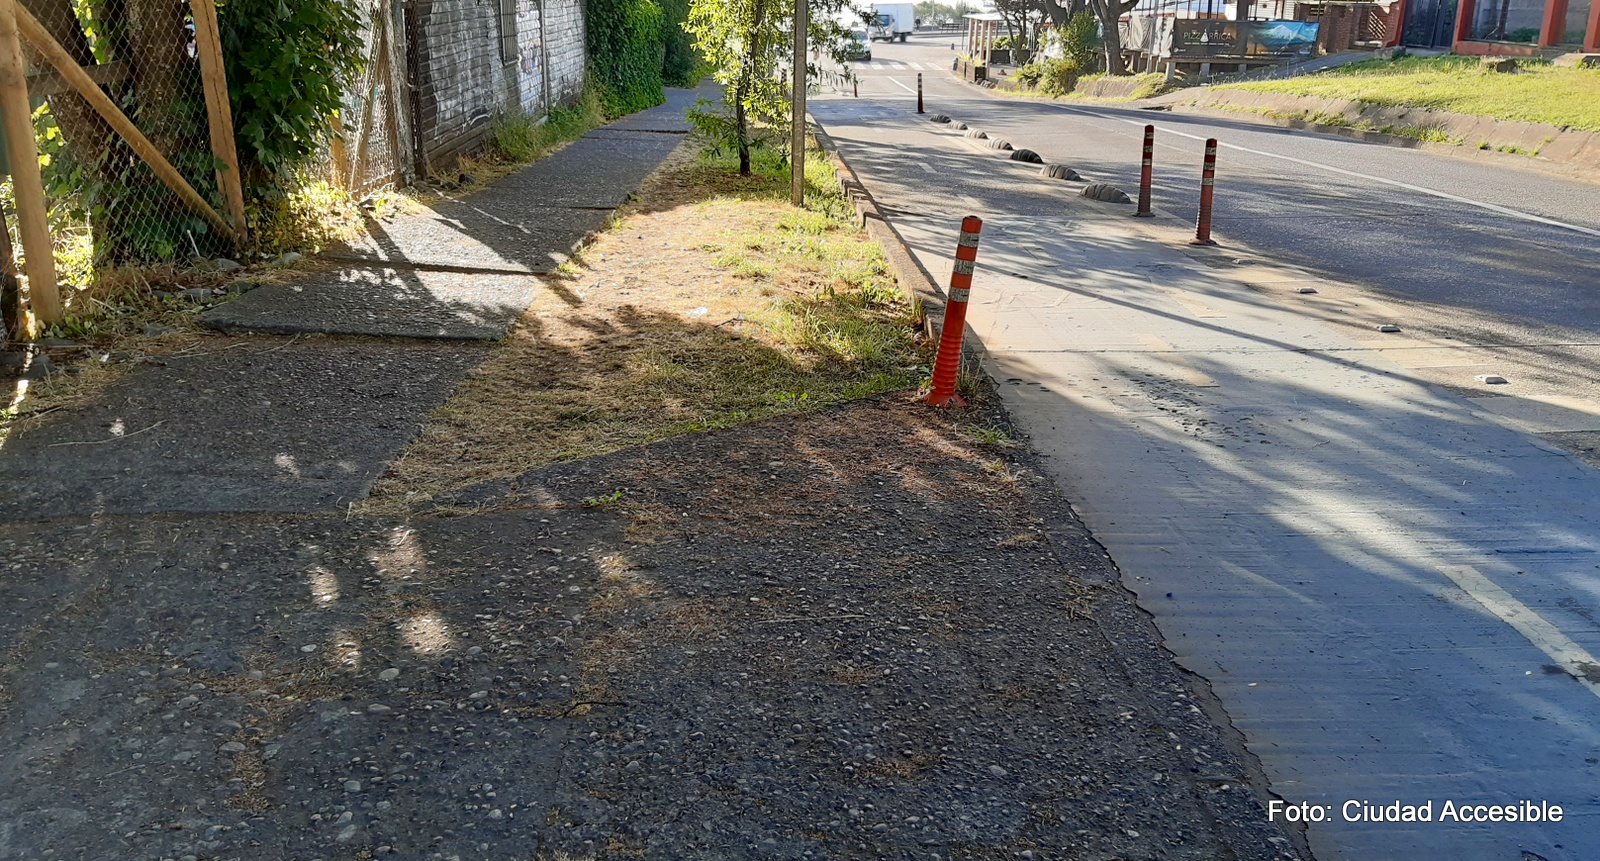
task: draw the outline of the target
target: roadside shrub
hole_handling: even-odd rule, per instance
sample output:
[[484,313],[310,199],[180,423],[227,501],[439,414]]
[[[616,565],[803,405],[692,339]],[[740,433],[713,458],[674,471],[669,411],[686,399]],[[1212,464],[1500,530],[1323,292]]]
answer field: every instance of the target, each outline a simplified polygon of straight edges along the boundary
[[330,133],[327,118],[341,109],[341,93],[356,80],[362,69],[361,23],[356,4],[336,0],[226,0],[217,4],[223,55],[243,177],[250,186],[274,186],[313,159]]
[[1075,63],[1075,68],[1080,74],[1097,69],[1100,50],[1100,41],[1098,33],[1098,24],[1092,15],[1087,11],[1075,14],[1063,29],[1061,36],[1063,56]]
[[1037,59],[1020,68],[1014,77],[1017,81],[1036,90],[1043,95],[1060,96],[1068,93],[1075,87],[1079,74],[1079,67],[1074,60],[1066,57],[1054,59]]

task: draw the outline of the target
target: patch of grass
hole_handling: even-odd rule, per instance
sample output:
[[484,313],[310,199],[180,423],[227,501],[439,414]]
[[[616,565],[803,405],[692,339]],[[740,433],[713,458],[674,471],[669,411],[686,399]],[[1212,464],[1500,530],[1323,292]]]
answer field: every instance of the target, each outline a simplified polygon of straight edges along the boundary
[[491,126],[491,145],[495,154],[505,161],[516,164],[524,164],[540,158],[559,146],[576,138],[603,123],[605,119],[602,102],[596,90],[589,87],[574,105],[554,108],[542,123],[537,117],[525,114],[505,114],[495,118]]
[[974,441],[981,445],[1005,448],[1015,446],[1015,442],[1006,430],[997,427],[979,426],[968,427],[968,432]]
[[365,510],[392,513],[410,510],[441,494],[557,461],[589,457],[665,438],[821,407],[888,391],[914,388],[925,374],[929,355],[916,324],[918,310],[897,288],[881,249],[853,223],[853,208],[840,194],[831,164],[819,153],[807,159],[806,209],[790,206],[788,165],[774,152],[759,151],[750,177],[738,177],[732,155],[718,156],[691,139],[640,190],[637,201],[565,271],[543,279],[548,289],[490,356],[432,416],[415,443],[379,483]]
[[1305,76],[1279,80],[1223,85],[1224,88],[1352,100],[1382,106],[1408,106],[1519,121],[1546,123],[1580,130],[1600,131],[1600,69],[1562,68],[1541,60],[1519,59],[1520,70],[1512,74],[1482,71],[1476,58],[1451,56],[1434,58],[1405,57],[1393,60],[1369,60]]
[[1460,138],[1452,136],[1440,128],[1433,126],[1398,124],[1380,126],[1365,120],[1352,120],[1342,115],[1316,111],[1285,111],[1267,108],[1258,108],[1218,103],[1207,106],[1213,109],[1255,114],[1268,117],[1306,122],[1324,126],[1375,132],[1429,142],[1456,144],[1462,143]]
[[596,497],[591,497],[585,498],[584,503],[585,507],[595,508],[600,507],[607,507],[615,504],[621,500],[623,496],[623,491],[618,490]]

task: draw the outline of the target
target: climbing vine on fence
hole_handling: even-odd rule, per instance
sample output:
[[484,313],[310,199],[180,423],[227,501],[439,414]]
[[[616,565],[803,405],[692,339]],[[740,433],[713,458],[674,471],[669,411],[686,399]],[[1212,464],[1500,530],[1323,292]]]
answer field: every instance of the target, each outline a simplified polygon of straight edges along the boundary
[[587,7],[587,45],[590,62],[591,83],[600,88],[606,113],[612,116],[623,115],[662,103],[664,99],[662,72],[664,14],[655,0],[589,0]]

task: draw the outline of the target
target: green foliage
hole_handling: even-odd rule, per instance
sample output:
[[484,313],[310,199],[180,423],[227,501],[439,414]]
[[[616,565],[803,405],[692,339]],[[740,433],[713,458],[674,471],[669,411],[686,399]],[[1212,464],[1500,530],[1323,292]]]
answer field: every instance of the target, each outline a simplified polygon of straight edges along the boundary
[[[694,36],[697,48],[709,64],[716,80],[723,85],[726,116],[701,107],[690,119],[718,145],[731,147],[739,153],[741,174],[749,175],[751,150],[762,145],[761,129],[786,129],[790,116],[785,68],[792,51],[793,5],[785,0],[690,0],[686,30]],[[808,31],[813,60],[824,54],[844,65],[850,36],[842,22],[848,7],[846,0],[811,0]],[[807,62],[808,77],[817,72],[813,62]],[[786,144],[777,144],[779,150],[786,150]]]
[[664,48],[661,73],[664,85],[675,87],[692,87],[709,72],[703,61],[695,50],[692,37],[685,28],[688,19],[690,0],[659,0],[663,15],[662,37]]
[[605,111],[610,116],[621,116],[662,103],[665,98],[663,91],[663,9],[653,0],[587,0],[587,48],[590,59],[590,84],[599,87]]
[[362,69],[363,50],[357,6],[348,0],[218,0],[219,25],[242,173],[254,196],[277,196],[280,183],[314,156],[330,133],[329,119],[341,108],[341,94],[355,83]]
[[1060,96],[1071,92],[1079,77],[1079,68],[1073,59],[1064,57],[1052,59],[1040,58],[1020,68],[1014,78],[1027,86],[1034,88],[1043,95]]
[[532,115],[520,113],[498,116],[491,123],[491,143],[496,154],[512,162],[530,162],[543,156],[557,145],[574,139],[604,122],[605,114],[598,94],[592,88],[586,89],[575,105],[554,108],[542,123]]
[[964,15],[978,11],[974,4],[966,2],[958,2],[953,5],[935,2],[931,0],[926,0],[915,4],[915,16],[926,23],[936,24],[943,21],[950,21],[960,25]]
[[1100,49],[1100,39],[1098,33],[1098,24],[1093,15],[1085,11],[1075,14],[1069,21],[1061,34],[1063,56],[1073,61],[1076,70],[1080,73],[1097,68]]

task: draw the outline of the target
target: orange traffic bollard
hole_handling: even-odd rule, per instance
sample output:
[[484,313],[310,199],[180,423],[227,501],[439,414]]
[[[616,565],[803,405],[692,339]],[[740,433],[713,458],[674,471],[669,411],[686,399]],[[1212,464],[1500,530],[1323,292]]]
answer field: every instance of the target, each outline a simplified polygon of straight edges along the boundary
[[1153,213],[1151,209],[1151,196],[1153,165],[1153,149],[1155,129],[1154,125],[1146,125],[1144,129],[1144,137],[1138,207],[1134,215],[1138,217],[1151,217]]
[[1208,139],[1205,144],[1205,153],[1203,166],[1200,208],[1197,223],[1197,231],[1195,239],[1189,244],[1209,246],[1218,244],[1211,237],[1212,214],[1216,157],[1218,145],[1216,139]]
[[977,216],[967,216],[963,220],[950,282],[942,330],[934,366],[931,389],[924,402],[934,406],[966,406],[965,401],[956,393],[964,336],[965,320],[982,222]]

